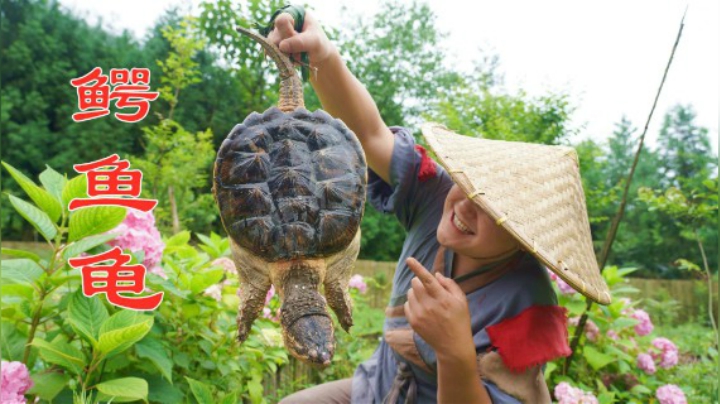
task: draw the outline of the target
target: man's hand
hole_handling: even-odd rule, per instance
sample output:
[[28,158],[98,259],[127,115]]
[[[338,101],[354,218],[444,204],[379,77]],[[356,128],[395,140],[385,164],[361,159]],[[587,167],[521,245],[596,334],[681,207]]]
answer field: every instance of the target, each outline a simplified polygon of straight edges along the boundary
[[405,314],[411,326],[436,352],[437,358],[444,357],[458,359],[465,356],[471,351],[474,357],[474,347],[471,330],[469,310],[465,294],[455,282],[439,273],[434,275],[429,272],[414,258],[407,258],[406,263],[416,276],[411,282],[412,286],[407,295],[407,301],[405,305]]
[[300,54],[304,52],[308,53],[311,66],[320,66],[335,50],[334,45],[330,42],[325,33],[319,24],[310,13],[306,11],[303,28],[301,33],[296,32],[294,28],[295,23],[291,15],[287,13],[282,13],[277,16],[274,22],[274,29],[268,34],[268,40],[279,47],[282,52],[293,55],[293,60],[300,61]]

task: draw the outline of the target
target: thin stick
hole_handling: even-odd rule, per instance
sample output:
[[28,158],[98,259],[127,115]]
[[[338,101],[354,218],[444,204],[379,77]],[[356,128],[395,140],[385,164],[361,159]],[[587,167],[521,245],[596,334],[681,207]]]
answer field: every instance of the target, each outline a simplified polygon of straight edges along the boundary
[[[684,27],[684,21],[687,10],[686,6],[675,41],[660,84],[638,145],[630,171],[626,180],[620,205],[611,225],[601,252],[599,262],[600,272],[604,269],[606,264],[621,220],[623,216],[626,205],[630,187],[640,155],[642,151],[645,137],[663,87]],[[567,374],[587,321],[588,317],[588,313],[592,306],[592,301],[586,298],[587,302],[585,311],[579,321],[572,340],[571,347],[571,354],[566,358],[563,373]]]

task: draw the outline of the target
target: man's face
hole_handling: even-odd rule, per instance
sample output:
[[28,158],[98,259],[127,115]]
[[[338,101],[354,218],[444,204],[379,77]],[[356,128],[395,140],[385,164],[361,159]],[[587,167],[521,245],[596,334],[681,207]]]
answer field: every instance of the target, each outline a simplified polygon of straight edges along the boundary
[[437,230],[437,238],[440,244],[460,254],[479,259],[496,256],[510,251],[520,245],[503,227],[497,225],[495,221],[465,195],[458,185],[453,185],[448,194],[444,203],[443,214]]

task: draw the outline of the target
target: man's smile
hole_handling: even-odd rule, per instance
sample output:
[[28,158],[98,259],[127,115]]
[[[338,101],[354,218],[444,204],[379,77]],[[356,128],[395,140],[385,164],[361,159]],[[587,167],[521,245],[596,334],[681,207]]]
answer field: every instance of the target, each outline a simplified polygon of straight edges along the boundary
[[469,235],[473,235],[474,234],[466,224],[460,220],[456,213],[453,210],[452,217],[452,222],[454,225],[461,233]]

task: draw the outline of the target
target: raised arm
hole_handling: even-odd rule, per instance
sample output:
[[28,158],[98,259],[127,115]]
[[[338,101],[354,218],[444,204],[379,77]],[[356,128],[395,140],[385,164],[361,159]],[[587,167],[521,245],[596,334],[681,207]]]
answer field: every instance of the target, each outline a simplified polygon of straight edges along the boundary
[[306,51],[309,55],[310,64],[318,69],[316,74],[311,74],[311,82],[325,110],[332,115],[342,120],[357,136],[365,152],[368,165],[374,171],[385,181],[389,183],[390,164],[394,143],[394,136],[381,118],[377,107],[367,90],[349,70],[334,45],[311,14],[306,12],[304,26],[301,33],[295,32],[293,18],[287,13],[280,14],[275,21],[275,29],[269,34],[268,39],[277,45],[283,52],[295,55],[295,60],[300,60],[299,54]]

